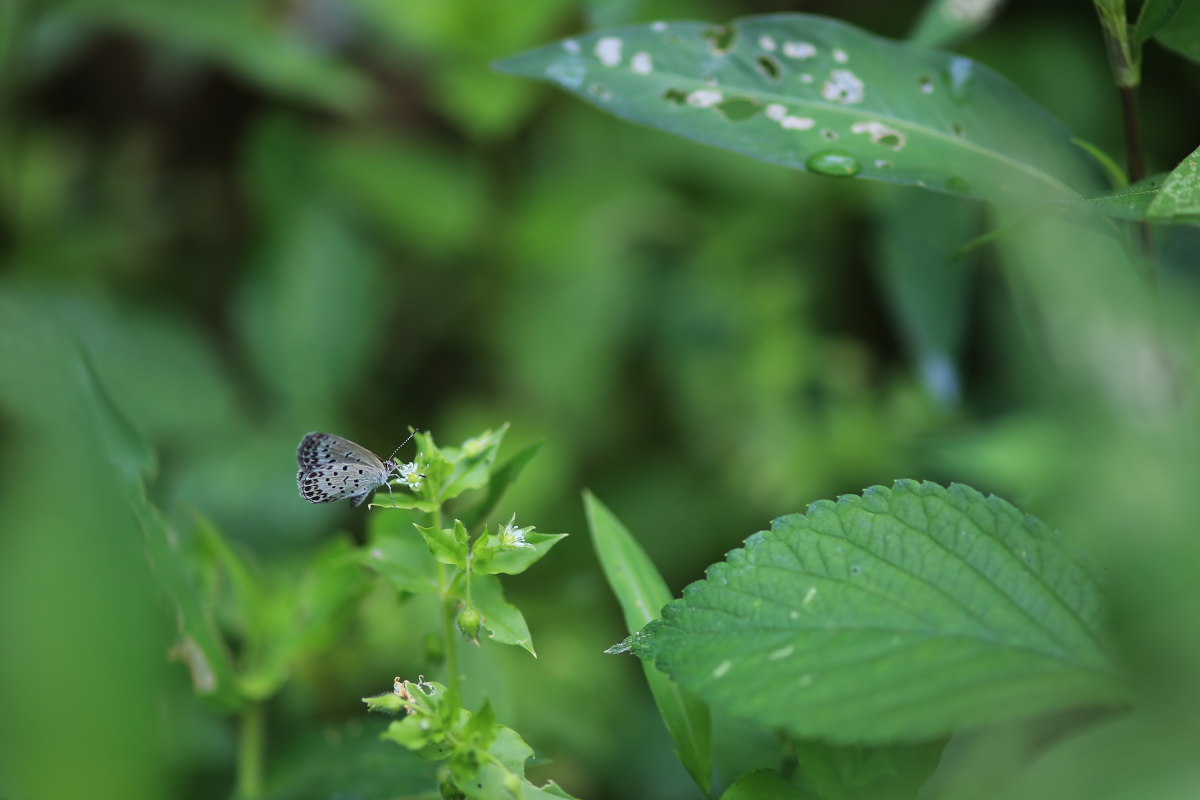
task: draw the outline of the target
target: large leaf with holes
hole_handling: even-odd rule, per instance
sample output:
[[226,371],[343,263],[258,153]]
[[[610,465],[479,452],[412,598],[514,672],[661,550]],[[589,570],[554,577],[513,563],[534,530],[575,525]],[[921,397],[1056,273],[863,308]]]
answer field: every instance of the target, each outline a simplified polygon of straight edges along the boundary
[[1025,201],[1094,193],[1102,187],[1089,159],[1071,144],[1067,129],[1000,75],[969,59],[877,37],[835,20],[798,13],[741,18],[721,28],[700,22],[662,22],[593,32],[500,61],[498,69],[551,81],[617,116],[776,163],[832,176],[857,176],[1002,201]]
[[873,487],[861,495],[814,503],[807,512],[777,519],[769,532],[754,535],[664,609],[663,616],[630,640],[635,651],[714,706],[800,736],[843,742],[883,743],[926,739],[959,728],[1018,716],[1121,701],[1123,688],[1104,640],[1102,592],[1092,569],[1048,527],[1001,500],[964,487],[900,481],[893,488]]

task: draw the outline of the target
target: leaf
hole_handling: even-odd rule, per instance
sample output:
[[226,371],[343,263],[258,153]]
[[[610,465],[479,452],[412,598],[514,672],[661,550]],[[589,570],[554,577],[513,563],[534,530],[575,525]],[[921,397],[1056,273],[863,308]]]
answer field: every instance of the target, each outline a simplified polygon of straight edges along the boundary
[[1171,19],[1182,3],[1182,0],[1145,0],[1139,12],[1135,28],[1135,38],[1138,43],[1143,43],[1156,35],[1167,22]]
[[466,797],[479,800],[509,800],[514,797],[538,800],[545,798],[572,798],[552,781],[541,788],[534,785],[524,777],[525,763],[535,754],[516,731],[504,726],[495,726],[495,739],[487,749],[488,758],[481,758],[471,752],[471,758],[451,759],[451,772],[455,785]]
[[270,578],[271,590],[267,596],[262,633],[258,639],[246,641],[239,683],[247,697],[258,700],[270,697],[283,686],[298,662],[317,654],[339,635],[344,619],[365,588],[364,574],[359,563],[359,552],[348,540],[340,538],[329,541],[303,563],[286,564]]
[[1148,206],[1147,217],[1156,221],[1162,221],[1183,218],[1200,222],[1200,148],[1197,148],[1180,163],[1166,178],[1158,194]]
[[1200,62],[1200,0],[1183,0],[1177,9],[1155,34],[1155,38],[1163,45],[1194,62]]
[[886,194],[874,264],[887,304],[930,395],[946,407],[958,406],[961,393],[961,376],[958,361],[963,349],[973,264],[955,258],[956,251],[978,231],[981,222],[978,204],[947,196],[899,190]]
[[[667,585],[643,549],[608,509],[589,491],[583,497],[591,537],[607,581],[620,603],[627,628],[631,634],[652,621],[671,598]],[[710,795],[712,784],[712,725],[708,707],[701,699],[670,680],[649,662],[642,662],[647,682],[684,766],[706,796]]]
[[655,23],[592,33],[508,58],[496,65],[497,69],[553,82],[619,117],[775,163],[827,175],[857,176],[995,200],[1022,201],[1087,193],[1101,188],[1094,166],[1071,143],[1066,129],[1004,78],[969,59],[877,37],[835,20],[798,13],[743,18],[721,28],[698,22]]
[[306,800],[356,797],[363,800],[415,795],[431,790],[437,784],[434,766],[411,753],[400,750],[379,735],[388,722],[380,719],[356,720],[346,724],[315,727],[297,732],[297,740],[290,741],[268,762],[271,768],[267,782],[266,797],[270,800]]
[[505,546],[500,543],[498,534],[488,534],[473,547],[472,571],[477,574],[504,574],[515,575],[523,572],[546,555],[555,544],[568,536],[568,534],[546,534],[535,532],[528,532],[524,539],[527,546]]
[[433,527],[416,526],[434,558],[440,563],[455,566],[461,569],[466,569],[468,546],[468,534],[460,521],[456,520],[453,530]]
[[391,512],[370,517],[369,537],[370,545],[361,552],[360,557],[364,565],[380,574],[400,592],[437,594],[440,590],[437,562],[422,538],[414,529],[412,522],[414,515],[403,512]]
[[821,796],[803,790],[788,781],[774,770],[764,768],[747,773],[739,778],[722,793],[721,800],[815,800]]
[[438,447],[434,442],[431,434],[422,431],[416,434],[422,469],[426,475],[423,494],[439,503],[453,498],[471,489],[477,489],[487,485],[498,451],[508,427],[507,422],[496,431],[488,430],[456,447]]
[[945,743],[944,738],[912,745],[892,745],[880,747],[866,747],[859,745],[837,745],[818,740],[799,741],[794,744],[794,756],[803,777],[803,783],[815,796],[845,800],[908,800],[919,796],[921,787],[926,783],[938,765]]
[[525,468],[541,450],[544,442],[536,442],[527,446],[511,457],[489,475],[486,495],[477,505],[464,515],[464,522],[469,530],[473,530],[485,522],[498,505],[510,485],[515,482]]
[[1102,637],[1104,612],[1100,586],[1087,566],[1070,553],[1060,535],[996,497],[986,498],[968,487],[900,481],[892,489],[873,487],[861,495],[813,503],[807,513],[778,518],[769,532],[755,534],[664,610],[664,616],[631,640],[634,649],[684,686],[732,713],[802,737],[820,737],[835,742],[886,743],[926,739],[963,727],[1090,704],[1111,704],[1123,701],[1123,686]]
[[505,600],[499,579],[490,575],[472,576],[471,597],[474,603],[484,615],[483,625],[490,633],[490,638],[498,643],[520,646],[536,657],[532,644],[530,631],[521,611]]
[[1106,193],[1067,202],[1068,206],[1087,209],[1117,219],[1138,220],[1147,219],[1149,209],[1159,194],[1165,179],[1165,175],[1154,175],[1132,184]]

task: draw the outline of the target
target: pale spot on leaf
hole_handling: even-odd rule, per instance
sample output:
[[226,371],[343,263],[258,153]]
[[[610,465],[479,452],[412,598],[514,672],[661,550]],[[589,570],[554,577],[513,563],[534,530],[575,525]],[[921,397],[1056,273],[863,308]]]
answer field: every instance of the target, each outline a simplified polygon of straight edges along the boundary
[[687,100],[688,104],[697,108],[706,108],[715,105],[723,100],[723,95],[720,91],[709,89],[699,89],[689,93]]
[[603,66],[610,67],[615,67],[621,62],[623,41],[619,38],[615,37],[603,37],[597,41],[594,49],[594,53]]
[[640,51],[633,56],[631,60],[631,68],[634,73],[645,75],[650,74],[653,70],[653,61],[650,53],[645,51]]
[[879,144],[897,151],[901,150],[906,145],[906,137],[904,133],[877,120],[872,120],[854,123],[851,127],[851,132],[855,134],[867,134],[873,143]]
[[783,44],[782,51],[785,56],[796,59],[807,59],[815,56],[817,51],[815,46],[807,42],[800,42],[790,41]]
[[829,79],[821,86],[821,95],[828,100],[845,104],[853,104],[860,103],[863,99],[865,94],[863,81],[850,70],[832,70]]

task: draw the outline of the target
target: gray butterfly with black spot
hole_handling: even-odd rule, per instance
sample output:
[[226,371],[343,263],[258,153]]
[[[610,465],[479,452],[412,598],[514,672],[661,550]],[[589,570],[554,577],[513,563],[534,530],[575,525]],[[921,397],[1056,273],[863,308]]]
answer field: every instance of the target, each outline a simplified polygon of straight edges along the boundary
[[300,496],[311,503],[325,503],[351,497],[353,506],[358,506],[377,488],[387,484],[400,465],[390,459],[384,460],[369,450],[347,439],[327,433],[314,432],[306,435],[300,443],[297,454],[299,469],[297,480]]

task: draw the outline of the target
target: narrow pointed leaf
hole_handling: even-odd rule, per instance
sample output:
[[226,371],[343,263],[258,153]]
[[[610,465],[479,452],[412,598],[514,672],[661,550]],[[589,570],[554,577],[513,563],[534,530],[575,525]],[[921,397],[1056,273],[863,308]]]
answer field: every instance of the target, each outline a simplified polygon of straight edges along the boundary
[[[584,503],[592,539],[607,580],[621,606],[628,630],[632,633],[656,618],[662,608],[671,598],[667,585],[643,549],[606,506],[590,493],[584,493]],[[712,730],[709,709],[700,698],[676,684],[649,662],[643,662],[647,681],[682,762],[705,795],[710,795],[712,780]]]
[[861,495],[814,503],[806,513],[777,519],[769,532],[756,534],[692,586],[634,641],[634,649],[686,687],[728,711],[802,737],[819,737],[835,742],[886,743],[927,739],[964,727],[1081,706],[1123,703],[1125,690],[1104,640],[1102,592],[1093,572],[1054,531],[998,498],[986,497],[966,487],[900,481],[893,488],[873,487]]
[[497,69],[550,81],[617,116],[775,163],[831,176],[856,176],[1001,201],[1024,201],[1091,193],[1101,189],[1095,167],[1071,142],[1067,129],[1000,75],[969,59],[881,38],[835,20],[799,13],[740,18],[724,27],[689,21],[632,26],[590,33],[506,59]]

